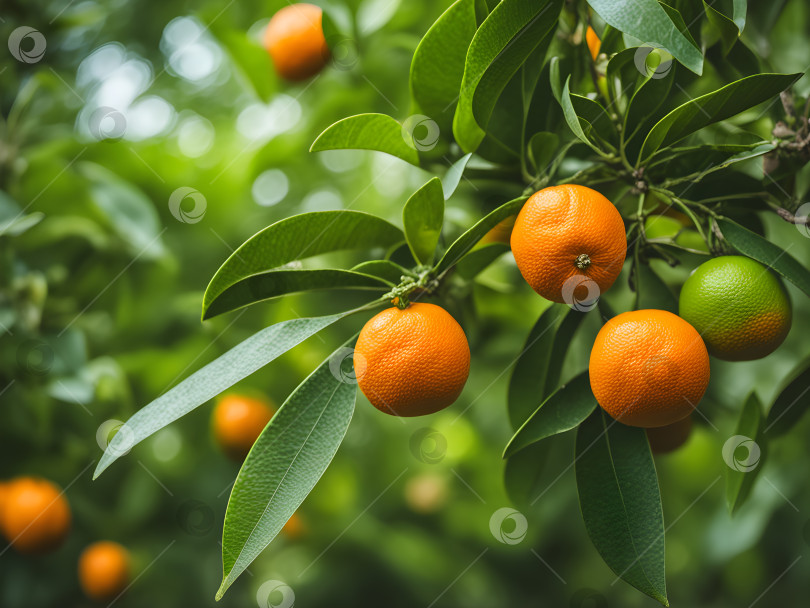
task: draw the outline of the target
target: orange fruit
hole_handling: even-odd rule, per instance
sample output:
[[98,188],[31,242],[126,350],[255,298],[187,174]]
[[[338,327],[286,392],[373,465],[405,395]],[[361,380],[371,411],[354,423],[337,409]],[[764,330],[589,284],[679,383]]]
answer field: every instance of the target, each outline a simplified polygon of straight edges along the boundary
[[299,81],[304,80],[318,73],[328,61],[330,54],[322,28],[322,8],[306,3],[296,3],[282,8],[272,17],[264,33],[264,44],[272,58],[277,74],[290,81]]
[[651,428],[647,428],[646,432],[652,453],[662,454],[674,451],[686,443],[691,434],[692,428],[692,417],[688,416],[683,419],[662,427]]
[[710,353],[717,358],[732,361],[742,361],[762,358],[774,351],[785,339],[791,327],[792,315],[791,303],[785,288],[775,274],[759,262],[743,256],[721,256],[702,263],[684,283],[679,300],[679,314],[696,328],[703,337]]
[[69,506],[59,487],[45,479],[30,477],[22,477],[11,481],[5,491],[0,528],[7,539],[14,548],[21,553],[30,554],[46,553],[55,549],[63,542],[69,532],[71,521],[71,514]]
[[647,309],[622,313],[606,322],[596,337],[590,356],[589,367],[591,388],[600,406],[615,419],[627,425],[641,427],[659,427],[669,425],[688,416],[701,399],[708,385],[710,373],[708,352],[698,332],[685,320],[667,311]]
[[408,417],[434,413],[452,404],[462,391],[469,373],[470,351],[464,331],[454,318],[441,307],[427,303],[412,303],[405,310],[395,307],[384,310],[369,320],[362,329],[355,346],[354,367],[359,387],[372,404],[381,411],[393,415]]
[[264,401],[237,394],[229,394],[219,399],[212,416],[212,422],[216,440],[229,457],[239,461],[244,459],[263,430],[274,414],[274,410]]
[[624,223],[616,207],[600,193],[581,185],[562,185],[546,188],[535,193],[528,199],[518,215],[511,235],[511,247],[521,275],[537,293],[551,301],[572,304],[572,300],[581,300],[586,291],[593,297],[608,290],[621,271],[627,247]]
[[599,54],[601,42],[598,36],[591,26],[588,26],[586,32],[586,42],[590,52],[592,58],[594,62]]
[[129,553],[124,547],[117,543],[109,541],[101,541],[90,545],[82,553],[79,559],[78,568],[79,581],[83,591],[89,598],[99,600],[110,599],[120,594],[126,587],[129,582],[130,572]]

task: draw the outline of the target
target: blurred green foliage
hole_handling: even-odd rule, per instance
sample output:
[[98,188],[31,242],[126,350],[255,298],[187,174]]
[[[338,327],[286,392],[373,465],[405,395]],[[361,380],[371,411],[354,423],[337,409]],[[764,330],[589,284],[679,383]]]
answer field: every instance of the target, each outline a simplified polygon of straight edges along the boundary
[[[384,154],[345,151],[308,154],[315,136],[338,118],[362,112],[385,112],[402,119],[410,114],[407,74],[416,42],[450,2],[356,0],[324,3],[348,33],[332,66],[310,82],[289,86],[277,80],[257,39],[264,22],[286,2],[224,3],[11,0],[1,7],[0,40],[24,25],[41,32],[48,46],[41,60],[27,64],[4,51],[0,69],[0,325],[0,478],[41,474],[64,487],[75,518],[69,541],[53,555],[31,558],[0,548],[0,606],[84,606],[75,575],[77,555],[89,542],[111,538],[132,550],[136,578],[116,606],[211,605],[221,574],[220,533],[228,492],[239,467],[221,455],[210,437],[210,405],[157,433],[94,483],[89,479],[112,427],[186,376],[260,328],[283,319],[333,312],[364,300],[352,294],[296,296],[200,323],[200,303],[207,280],[237,245],[264,226],[296,212],[348,208],[372,212],[398,223],[404,203],[428,175]],[[572,468],[550,467],[538,482],[540,500],[519,509],[528,516],[528,537],[517,545],[503,544],[490,532],[490,516],[510,503],[503,488],[501,452],[511,433],[504,404],[509,369],[532,323],[546,305],[524,284],[512,262],[501,258],[475,284],[476,321],[462,315],[475,357],[470,380],[458,404],[427,420],[404,420],[382,416],[360,397],[355,418],[332,466],[300,510],[304,531],[275,540],[222,601],[223,606],[251,606],[266,580],[285,581],[301,606],[656,606],[616,579],[589,543],[577,506]],[[721,447],[752,387],[766,403],[808,349],[803,331],[810,321],[810,305],[788,284],[794,303],[794,330],[780,349],[763,361],[729,364],[713,360],[711,388],[687,448],[657,460],[667,525],[670,601],[677,606],[799,605],[809,567],[801,558],[810,546],[810,492],[805,481],[809,420],[777,443],[750,501],[731,520],[723,496]],[[752,5],[744,38],[759,55],[786,74],[810,65],[808,4],[793,0]],[[359,329],[364,319],[350,318],[316,336],[236,387],[281,401],[335,346]],[[514,193],[463,180],[445,215],[456,233]],[[564,362],[564,379],[583,367],[599,320],[589,317]],[[570,463],[574,440],[571,434],[553,439],[547,461]],[[762,215],[770,240],[795,240],[795,227]],[[190,198],[170,209],[170,200],[180,187],[199,192],[204,208]],[[682,283],[690,268],[667,269],[657,268],[670,284]],[[710,73],[688,93],[702,92],[718,80]],[[809,183],[807,167],[795,179],[802,194]],[[627,285],[616,286],[616,301],[632,297]],[[790,254],[809,265],[807,246]],[[807,76],[795,88],[807,96]]]

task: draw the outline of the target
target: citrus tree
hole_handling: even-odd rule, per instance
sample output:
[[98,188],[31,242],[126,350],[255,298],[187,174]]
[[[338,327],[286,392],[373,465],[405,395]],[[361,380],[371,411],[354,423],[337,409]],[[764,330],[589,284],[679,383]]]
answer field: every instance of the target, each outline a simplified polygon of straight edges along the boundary
[[[262,329],[137,412],[114,436],[96,470],[96,477],[132,447],[324,329],[353,314],[370,318],[359,337],[349,335],[287,398],[251,448],[233,486],[225,518],[222,546],[224,574],[218,598],[272,541],[318,481],[338,449],[354,412],[357,386],[380,411],[400,416],[426,415],[451,404],[466,382],[471,357],[463,329],[475,323],[471,285],[503,256],[513,254],[521,275],[541,297],[551,300],[522,345],[517,345],[505,412],[515,433],[504,450],[506,487],[516,501],[524,498],[544,460],[546,439],[572,430],[576,435],[576,453],[559,470],[574,468],[583,519],[594,546],[618,577],[667,606],[664,557],[665,524],[652,449],[673,449],[709,384],[710,358],[751,361],[775,350],[790,330],[791,308],[783,280],[810,296],[810,273],[789,252],[806,244],[807,208],[800,206],[796,174],[808,161],[808,102],[790,89],[803,73],[776,73],[739,39],[748,13],[745,1],[708,3],[629,0],[564,3],[560,0],[458,0],[430,27],[415,50],[409,76],[412,108],[407,116],[362,113],[336,122],[313,141],[311,152],[347,149],[377,150],[425,170],[425,183],[403,203],[401,225],[352,209],[295,214],[265,227],[235,250],[211,279],[202,302],[203,321],[285,295],[313,290],[354,290],[370,294],[367,305],[318,317],[289,319]],[[767,409],[754,393],[740,406],[738,427],[724,449],[728,506],[733,512],[746,500],[769,442],[790,429],[807,408],[808,367],[786,372],[784,388]],[[329,49],[307,40],[309,59],[287,76],[305,78],[324,64],[328,52],[337,63],[350,55],[359,34],[327,10],[319,32]],[[445,206],[463,179],[479,190],[483,212],[479,220],[459,233],[445,219]],[[583,320],[596,317],[603,326],[591,345],[590,364],[562,385],[561,368],[570,344],[582,335]],[[763,211],[796,225],[793,242],[774,243],[764,236]],[[673,267],[699,268],[677,297],[663,277]],[[323,262],[348,249],[367,252],[366,261],[347,267]],[[280,49],[268,40],[275,61],[287,62],[295,49]]]

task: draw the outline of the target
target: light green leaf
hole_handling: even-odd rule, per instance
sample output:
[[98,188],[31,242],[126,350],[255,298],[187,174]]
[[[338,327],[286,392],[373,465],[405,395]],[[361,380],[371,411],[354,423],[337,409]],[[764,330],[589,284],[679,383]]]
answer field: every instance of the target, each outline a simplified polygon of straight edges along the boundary
[[528,197],[520,197],[499,207],[483,218],[452,243],[434,269],[434,274],[439,275],[453,266],[469,251],[474,247],[486,233],[504,219],[519,212]]
[[458,0],[447,9],[429,29],[415,50],[410,71],[410,87],[412,96],[420,110],[436,121],[443,130],[452,128],[452,121],[462,81],[467,50],[477,28],[475,12],[475,0]]
[[716,222],[726,241],[740,253],[760,262],[793,283],[806,294],[810,296],[810,271],[784,250],[766,239],[727,218],[718,218]]
[[238,286],[258,274],[276,269],[290,262],[329,252],[346,249],[364,249],[376,247],[388,247],[403,240],[404,235],[397,227],[376,216],[361,212],[346,210],[305,213],[289,217],[273,224],[257,233],[238,248],[217,271],[207,287],[203,301],[203,320],[214,315],[209,310],[217,299],[225,297],[227,310],[231,289],[235,292],[234,301],[244,303],[247,287]]
[[460,182],[467,164],[472,155],[471,153],[468,153],[455,162],[448,170],[442,179],[442,186],[444,199],[448,200],[456,190]]
[[46,216],[40,212],[35,212],[28,214],[21,214],[4,221],[0,221],[0,236],[17,236],[25,232],[39,223]]
[[206,309],[206,319],[256,303],[288,294],[307,291],[337,289],[373,291],[382,294],[391,289],[393,283],[378,277],[350,270],[336,269],[281,269],[252,275],[233,285],[211,302],[210,306]]
[[550,167],[553,160],[557,154],[557,149],[559,145],[559,138],[555,133],[547,132],[538,132],[533,135],[528,144],[528,158],[533,168],[536,176],[546,173]]
[[733,0],[733,8],[732,19],[737,26],[739,32],[742,33],[746,24],[747,4],[747,0]]
[[257,97],[266,102],[270,101],[278,87],[278,81],[273,63],[267,50],[260,44],[249,37],[245,31],[233,28],[218,20],[212,15],[210,30],[230,58],[237,79],[251,89]]
[[535,411],[516,432],[507,445],[504,452],[504,457],[510,457],[525,448],[546,438],[575,428],[587,418],[598,405],[590,387],[589,376],[587,370],[552,393]]
[[765,426],[764,433],[769,433],[769,437],[781,435],[792,429],[795,425],[810,408],[810,360],[805,360],[790,376],[787,384],[782,388],[768,414]]
[[433,263],[435,251],[442,230],[444,214],[444,198],[441,180],[437,176],[430,180],[409,198],[403,209],[403,223],[407,242],[415,259],[423,265],[429,265]]
[[681,32],[662,6],[655,0],[587,0],[591,7],[606,22],[613,27],[645,43],[662,47],[692,72],[701,75],[703,67],[703,57],[699,49]]
[[354,411],[356,392],[356,384],[343,381],[332,369],[345,347],[335,352],[298,386],[276,413],[255,443],[240,470],[231,493],[226,512],[222,541],[223,581],[216,595],[218,601],[228,588],[273,539],[311,491],[330,463],[344,437]]
[[263,329],[199,370],[134,414],[118,431],[108,445],[94,473],[94,480],[112,463],[136,445],[159,430],[183,416],[248,376],[316,333],[351,313],[351,311],[329,316],[288,320]]
[[405,127],[388,115],[369,113],[345,118],[335,123],[322,132],[313,143],[310,149],[311,152],[342,149],[358,149],[380,151],[402,159],[414,165],[419,166],[419,154],[411,136]]
[[674,143],[696,131],[716,122],[726,119],[772,98],[795,82],[802,74],[760,74],[749,76],[733,82],[717,90],[691,100],[673,110],[656,123],[647,135],[639,155],[639,162],[643,163],[660,148]]
[[575,468],[581,510],[587,531],[595,547],[612,571],[625,581],[665,606],[669,605],[666,594],[663,514],[656,471],[644,429],[624,425],[613,420],[600,407],[580,425],[577,434]]
[[484,138],[490,117],[500,94],[527,58],[543,45],[547,48],[555,31],[563,0],[538,0],[532,3],[521,0],[504,0],[497,4],[476,32],[468,49],[459,99],[453,123],[453,131],[457,142],[465,152],[474,152]]
[[600,150],[586,135],[580,122],[581,120],[589,131],[592,127],[585,119],[579,119],[572,103],[569,89],[570,75],[566,79],[564,86],[560,94],[560,102],[566,122],[571,130],[578,139],[596,151]]
[[389,260],[372,260],[358,264],[351,269],[352,271],[377,277],[394,285],[398,285],[401,281],[403,275],[413,275],[411,271]]
[[742,409],[735,434],[726,441],[723,446],[723,457],[726,464],[726,494],[729,511],[733,514],[744,504],[764,463],[766,448],[761,427],[762,417],[762,404],[753,391],[748,397]]

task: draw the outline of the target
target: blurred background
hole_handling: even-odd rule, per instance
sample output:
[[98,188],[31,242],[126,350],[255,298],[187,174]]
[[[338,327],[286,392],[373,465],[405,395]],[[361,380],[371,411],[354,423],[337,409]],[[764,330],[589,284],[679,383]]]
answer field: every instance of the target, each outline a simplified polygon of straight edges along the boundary
[[[347,34],[333,46],[334,60],[319,76],[294,86],[278,80],[259,39],[267,21],[285,2],[4,0],[0,18],[0,40],[24,25],[37,31],[21,60],[3,48],[0,75],[0,480],[22,475],[44,476],[64,488],[73,513],[73,529],[61,549],[45,557],[22,556],[4,544],[0,550],[0,607],[92,606],[81,594],[75,571],[78,554],[89,543],[106,538],[124,544],[132,553],[134,581],[115,606],[212,606],[221,575],[221,530],[229,489],[239,469],[212,440],[210,403],[146,440],[95,482],[90,477],[111,432],[133,413],[191,373],[264,326],[289,318],[322,314],[364,302],[363,296],[335,292],[289,297],[200,323],[201,298],[210,276],[242,241],[274,221],[299,212],[348,208],[372,212],[399,224],[403,203],[430,175],[382,153],[348,151],[308,154],[310,143],[326,126],[352,113],[383,112],[402,120],[411,115],[407,74],[415,45],[450,1],[351,0],[320,3]],[[504,406],[510,370],[531,326],[546,305],[520,278],[510,256],[503,256],[473,287],[474,310],[464,321],[474,355],[471,377],[459,402],[433,417],[403,420],[381,415],[359,394],[356,414],[337,457],[293,521],[227,593],[221,606],[278,605],[280,596],[266,581],[281,581],[292,589],[298,606],[653,606],[657,603],[618,581],[591,546],[581,519],[572,469],[573,435],[554,438],[530,504],[515,504],[504,492],[502,450],[511,433]],[[810,497],[806,478],[810,419],[774,445],[751,499],[732,520],[725,505],[721,446],[732,433],[741,403],[753,387],[768,405],[786,376],[810,351],[804,331],[810,321],[808,300],[788,284],[795,307],[793,331],[779,351],[762,361],[730,364],[712,361],[713,380],[688,444],[675,454],[657,457],[667,530],[668,589],[672,606],[799,606],[810,569]],[[751,3],[745,39],[778,72],[802,71],[810,64],[810,8],[801,0]],[[351,317],[312,338],[233,389],[280,403],[307,374],[366,320]],[[488,184],[464,182],[447,207],[447,232],[451,237],[515,193]],[[565,378],[583,369],[599,319],[588,319],[565,361]],[[763,217],[770,239],[798,243],[790,253],[808,265],[810,249],[790,224]],[[674,287],[691,269],[678,268],[666,276]],[[796,87],[807,96],[807,76]],[[347,263],[363,259],[346,253]]]

